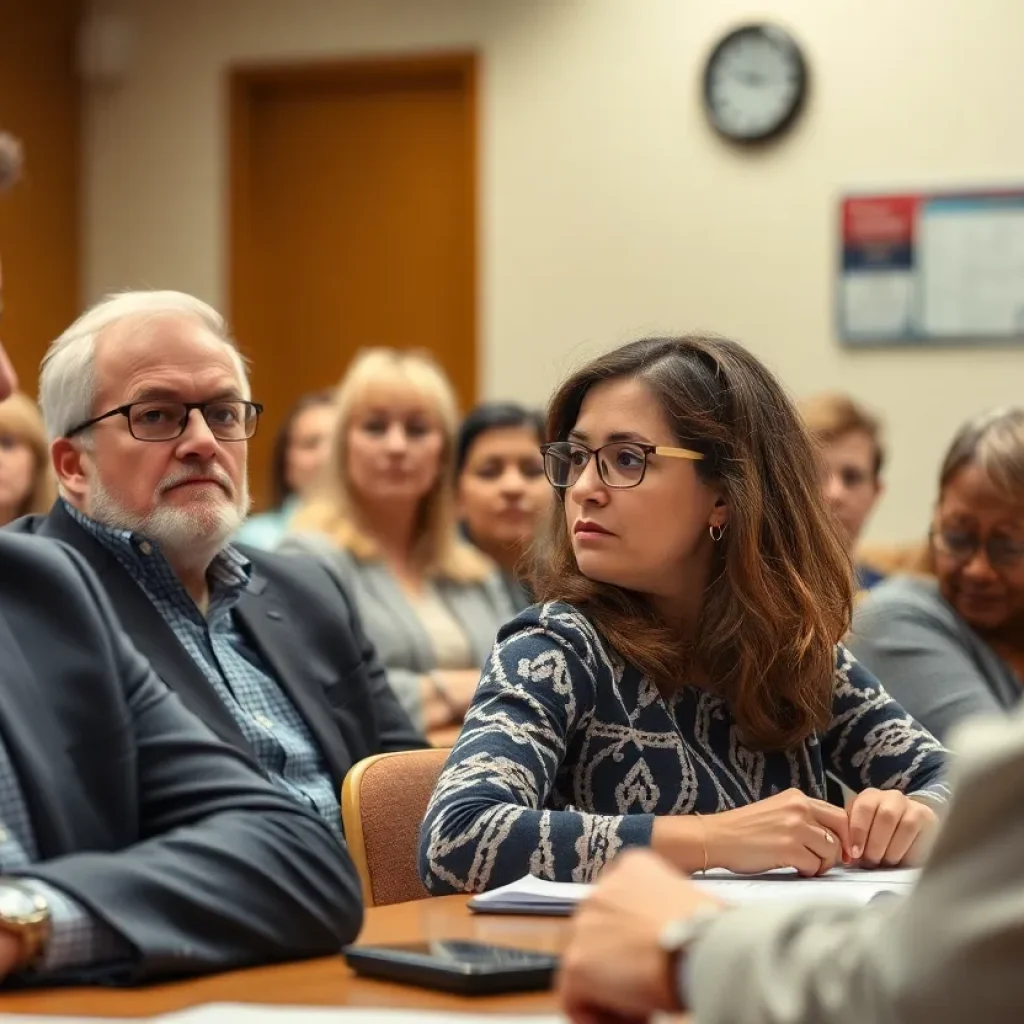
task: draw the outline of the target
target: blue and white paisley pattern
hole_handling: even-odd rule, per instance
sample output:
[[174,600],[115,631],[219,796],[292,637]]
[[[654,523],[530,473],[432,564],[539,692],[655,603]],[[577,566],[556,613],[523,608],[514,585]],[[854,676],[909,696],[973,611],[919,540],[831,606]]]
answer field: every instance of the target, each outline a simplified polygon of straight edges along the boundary
[[655,816],[698,812],[709,814],[749,804],[794,786],[817,798],[824,797],[826,769],[856,792],[869,787],[890,788],[940,802],[946,799],[946,750],[891,699],[879,682],[840,645],[837,649],[830,728],[787,752],[759,752],[743,745],[724,699],[684,685],[667,704],[648,680],[605,644],[588,618],[568,604],[557,603],[529,608],[501,631],[454,749],[439,780],[420,832],[420,867],[426,884],[432,893],[483,891],[530,873],[552,880],[590,882],[626,846],[649,845]]

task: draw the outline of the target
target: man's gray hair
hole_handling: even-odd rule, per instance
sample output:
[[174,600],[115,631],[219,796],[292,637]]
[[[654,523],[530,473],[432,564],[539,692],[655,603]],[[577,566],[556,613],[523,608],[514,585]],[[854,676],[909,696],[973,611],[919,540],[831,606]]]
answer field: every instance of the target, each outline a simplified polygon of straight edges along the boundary
[[243,389],[243,398],[251,397],[246,365],[227,329],[224,319],[214,308],[194,297],[178,291],[129,291],[108,296],[87,310],[51,344],[41,365],[39,385],[39,402],[50,441],[64,436],[75,427],[91,418],[96,386],[94,365],[96,340],[105,329],[127,318],[141,318],[142,322],[171,317],[185,317],[197,320],[225,343],[231,351]]

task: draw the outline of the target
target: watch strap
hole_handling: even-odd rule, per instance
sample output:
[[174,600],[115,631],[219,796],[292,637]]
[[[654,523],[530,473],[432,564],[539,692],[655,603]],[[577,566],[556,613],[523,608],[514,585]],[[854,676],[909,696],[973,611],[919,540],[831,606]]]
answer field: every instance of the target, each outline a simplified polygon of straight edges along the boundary
[[688,1008],[686,976],[686,959],[692,946],[697,942],[712,922],[720,916],[725,907],[708,904],[699,908],[689,917],[671,921],[665,925],[659,935],[659,948],[665,953],[671,988],[678,998],[678,1009],[683,1010]]

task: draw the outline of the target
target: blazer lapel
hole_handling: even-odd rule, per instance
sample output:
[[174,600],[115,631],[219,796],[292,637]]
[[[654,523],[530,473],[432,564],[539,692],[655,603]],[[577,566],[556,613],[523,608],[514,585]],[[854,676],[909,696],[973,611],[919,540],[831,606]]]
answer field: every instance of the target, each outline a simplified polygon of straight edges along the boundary
[[63,541],[81,554],[96,573],[118,616],[121,625],[139,651],[147,658],[157,675],[179,695],[185,705],[223,740],[252,754],[251,748],[231,714],[202,670],[192,659],[141,587],[134,581],[112,553],[75,521],[58,501],[39,534]]
[[311,678],[311,670],[305,653],[296,641],[296,634],[290,623],[290,617],[283,605],[275,596],[266,579],[254,571],[248,587],[239,600],[235,612],[249,639],[268,665],[274,678],[301,714],[329,765],[333,776],[340,783],[350,766],[347,760],[339,758],[337,730],[332,718],[332,710],[318,682]]

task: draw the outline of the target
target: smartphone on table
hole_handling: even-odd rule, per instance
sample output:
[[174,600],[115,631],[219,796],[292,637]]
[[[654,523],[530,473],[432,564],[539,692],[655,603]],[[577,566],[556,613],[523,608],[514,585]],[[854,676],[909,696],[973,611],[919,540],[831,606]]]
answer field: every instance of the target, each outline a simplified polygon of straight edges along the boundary
[[559,958],[549,954],[464,940],[439,939],[402,944],[373,946],[348,945],[343,951],[346,961],[356,974],[366,977],[428,987],[464,995],[489,994],[551,989]]

